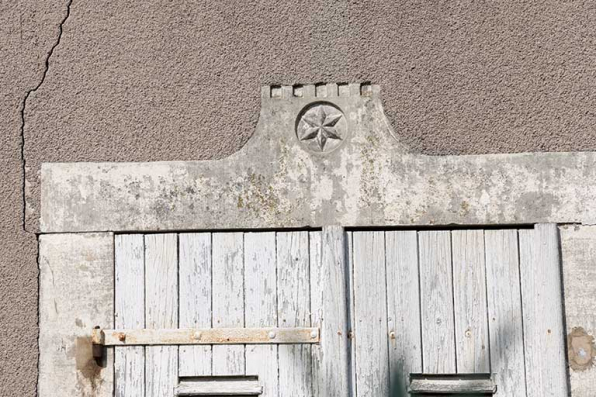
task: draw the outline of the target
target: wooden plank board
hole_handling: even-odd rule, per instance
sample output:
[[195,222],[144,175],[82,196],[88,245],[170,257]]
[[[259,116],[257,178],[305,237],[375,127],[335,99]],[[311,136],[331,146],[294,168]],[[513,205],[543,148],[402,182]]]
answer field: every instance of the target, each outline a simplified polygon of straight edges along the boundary
[[347,281],[346,242],[344,228],[332,226],[323,228],[322,232],[310,232],[310,272],[311,288],[312,324],[321,327],[322,339],[320,346],[313,346],[313,395],[322,397],[327,396],[349,396],[349,351]]
[[536,396],[568,396],[563,320],[562,289],[558,228],[555,224],[537,224],[534,230],[520,230],[520,267],[522,294],[527,392],[529,397]]
[[485,243],[483,230],[454,230],[451,232],[452,238],[452,255],[455,327],[457,373],[490,373],[489,346],[485,267]]
[[353,232],[354,300],[354,318],[356,390],[358,396],[384,396],[389,394],[389,362],[387,320],[386,283],[385,252],[385,241],[383,232],[360,232]]
[[440,395],[455,395],[459,396],[466,395],[480,396],[489,395],[493,395],[497,390],[495,383],[490,377],[490,373],[485,376],[436,376],[436,377],[424,375],[413,376],[409,389],[411,394],[420,395],[418,394],[435,396]]
[[[139,234],[130,235],[115,235],[115,324],[116,328],[135,329],[145,328],[145,295],[144,282],[145,278],[144,241],[143,235]],[[145,348],[140,346],[121,347],[115,350],[115,380],[114,396],[119,397],[141,397],[145,395]]]
[[348,310],[349,316],[348,321],[350,345],[350,396],[357,397],[356,384],[357,386],[356,373],[356,346],[354,332],[356,327],[355,314],[355,298],[354,275],[354,261],[353,238],[353,231],[346,231],[346,256],[348,272],[347,282],[348,300]]
[[[39,306],[39,374],[37,388],[37,395],[43,397],[78,397],[82,396],[113,397],[113,348],[107,348],[103,366],[98,366],[93,356],[92,345],[89,339],[89,332],[94,326],[113,327],[114,311],[114,235],[110,233],[80,233],[78,234],[61,234],[39,235],[39,245],[40,297]],[[6,370],[6,363],[2,363],[2,371]]]
[[491,367],[490,371],[494,373],[499,395],[515,397],[526,397],[526,392],[522,312],[519,268],[518,231],[510,228],[509,230],[485,230],[487,292]]
[[[178,324],[178,256],[177,234],[150,234],[145,236],[145,319],[147,328],[176,328]],[[146,397],[163,397],[171,394],[178,381],[178,346],[152,346],[146,348]]]
[[[214,328],[224,328],[229,327],[238,328],[244,326],[244,238],[243,233],[237,232],[233,233],[212,233],[212,253],[213,301],[212,312],[213,318],[212,323]],[[213,346],[213,364],[212,371],[213,375],[245,375],[245,346]]]
[[419,236],[419,251],[421,298],[422,335],[423,355],[423,372],[432,374],[439,373],[456,373],[456,367],[453,292],[450,231],[420,231]]
[[389,344],[389,364],[391,387],[391,396],[398,395],[406,396],[410,373],[422,372],[422,356],[418,259],[418,244],[416,231],[386,231],[385,236],[387,279],[387,292]]
[[588,396],[596,390],[596,368],[590,364],[596,356],[596,349],[592,348],[593,338],[596,334],[596,296],[593,282],[596,278],[596,226],[583,226],[574,225],[560,227],[562,261],[564,286],[565,313],[568,337],[568,349],[570,356],[570,378],[571,396],[576,397]]
[[205,379],[199,378],[183,379],[177,387],[174,394],[177,396],[253,396],[257,395],[265,396],[264,389],[259,380],[255,378],[222,378],[214,377]]
[[[280,327],[298,327],[310,325],[310,288],[309,265],[309,249],[308,232],[278,232],[277,237],[277,251],[278,323]],[[285,396],[310,396],[312,392],[311,346],[291,345],[293,346],[279,346],[279,387]]]
[[[211,233],[185,233],[179,235],[179,280],[180,284],[179,291],[179,322],[180,328],[208,328],[212,327],[211,299],[212,295],[211,264]],[[192,376],[211,375],[212,365],[212,346],[180,346],[179,351],[179,376]]]
[[[310,289],[311,311],[311,323],[313,326],[320,327],[324,319],[324,301],[325,269],[322,263],[322,239],[321,232],[317,231],[309,233],[310,265]],[[322,345],[311,347],[312,357],[312,368],[313,396],[318,396],[325,395],[324,391],[326,390],[324,356]]]
[[[263,232],[261,233],[245,233],[245,251],[244,255],[245,261],[245,327],[269,327],[277,325],[276,236],[274,232]],[[278,350],[277,346],[259,346],[251,345],[246,347],[246,375],[257,375],[263,390],[263,397],[277,397],[279,393],[278,382],[278,362],[277,358]],[[272,331],[278,336],[280,330]]]

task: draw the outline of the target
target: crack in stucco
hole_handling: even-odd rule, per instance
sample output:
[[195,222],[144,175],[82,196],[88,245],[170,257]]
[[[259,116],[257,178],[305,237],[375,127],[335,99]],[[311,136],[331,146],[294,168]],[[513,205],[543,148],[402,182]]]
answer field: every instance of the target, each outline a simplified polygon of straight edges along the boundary
[[20,153],[22,176],[22,227],[25,232],[28,232],[26,224],[27,210],[26,183],[27,185],[26,172],[25,143],[25,115],[27,102],[31,94],[37,91],[43,84],[49,71],[50,59],[61,41],[63,32],[63,27],[70,16],[71,7],[73,0],[68,0],[66,7],[66,12],[58,26],[59,33],[57,38],[45,57],[45,65],[41,79],[35,87],[27,91],[22,102],[21,111],[21,121],[20,136],[21,140],[20,145]]

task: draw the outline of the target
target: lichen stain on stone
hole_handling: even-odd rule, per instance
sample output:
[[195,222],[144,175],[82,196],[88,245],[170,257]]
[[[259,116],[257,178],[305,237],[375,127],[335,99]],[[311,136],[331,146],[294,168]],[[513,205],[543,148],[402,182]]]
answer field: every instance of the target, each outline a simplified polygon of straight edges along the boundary
[[581,327],[575,327],[567,337],[568,353],[569,366],[575,371],[582,371],[589,370],[594,364],[594,359],[596,355],[596,346],[594,343],[594,337],[590,335]]
[[76,337],[74,356],[76,365],[78,386],[82,391],[90,388],[92,392],[96,391],[103,381],[101,378],[101,369],[93,355],[91,337]]

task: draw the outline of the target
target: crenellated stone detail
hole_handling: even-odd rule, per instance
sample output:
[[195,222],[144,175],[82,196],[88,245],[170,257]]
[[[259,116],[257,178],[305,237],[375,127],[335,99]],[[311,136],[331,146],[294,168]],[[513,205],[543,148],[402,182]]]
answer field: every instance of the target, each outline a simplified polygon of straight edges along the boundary
[[307,99],[316,98],[357,97],[359,96],[370,97],[378,96],[380,92],[380,86],[366,82],[364,83],[327,83],[284,85],[271,85],[263,86],[261,90],[261,95],[263,99],[274,99],[272,100],[299,98]]

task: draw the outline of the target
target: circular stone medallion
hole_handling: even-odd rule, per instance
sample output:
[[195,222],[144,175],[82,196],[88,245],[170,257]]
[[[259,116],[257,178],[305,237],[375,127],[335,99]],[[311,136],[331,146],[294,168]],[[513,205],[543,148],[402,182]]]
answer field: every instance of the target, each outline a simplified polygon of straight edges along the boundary
[[342,144],[347,137],[348,130],[346,117],[341,110],[332,104],[325,102],[318,102],[306,106],[299,114],[296,125],[296,132],[298,140],[309,150],[314,152],[325,153],[332,151]]

